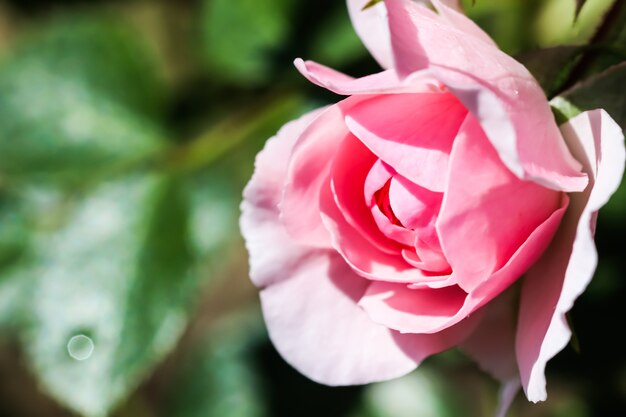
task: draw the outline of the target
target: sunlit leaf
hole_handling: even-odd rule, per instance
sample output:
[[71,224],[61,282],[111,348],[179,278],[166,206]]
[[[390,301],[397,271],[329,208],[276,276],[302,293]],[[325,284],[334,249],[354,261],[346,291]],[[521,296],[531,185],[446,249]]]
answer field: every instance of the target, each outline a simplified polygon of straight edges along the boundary
[[162,111],[163,88],[155,74],[156,70],[144,46],[133,31],[113,21],[76,18],[60,21],[32,36],[0,64],[0,172],[10,175],[82,179],[153,154],[163,146],[163,134],[157,120]]
[[21,333],[29,361],[44,389],[62,403],[85,416],[104,416],[117,403],[126,396],[157,362],[172,348],[184,328],[187,313],[198,287],[199,277],[190,273],[192,251],[188,233],[188,208],[185,188],[176,180],[154,177],[138,178],[103,184],[76,207],[66,224],[56,231],[39,236],[36,261],[28,272],[37,279],[32,292],[30,325]]

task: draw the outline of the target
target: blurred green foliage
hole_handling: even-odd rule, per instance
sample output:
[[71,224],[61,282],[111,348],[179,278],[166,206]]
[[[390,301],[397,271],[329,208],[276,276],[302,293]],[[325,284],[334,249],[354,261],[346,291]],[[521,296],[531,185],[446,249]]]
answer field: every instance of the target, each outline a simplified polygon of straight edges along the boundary
[[[314,59],[356,76],[379,71],[352,30],[343,2],[321,0],[317,2],[230,0],[147,1],[81,0],[0,1],[0,364],[0,415],[38,416],[133,417],[173,416],[270,417],[344,416],[348,417],[483,416],[494,410],[496,385],[455,352],[428,361],[419,372],[402,379],[363,388],[327,388],[308,381],[286,365],[269,344],[253,289],[247,278],[246,257],[237,227],[238,209],[242,188],[253,171],[254,156],[285,121],[338,98],[304,81],[290,64],[296,56]],[[623,60],[626,7],[612,0],[587,0],[575,21],[575,0],[466,0],[466,12],[492,35],[505,51],[519,55],[551,97],[558,96],[577,111],[603,105],[625,125],[623,67],[611,67]],[[604,346],[613,331],[605,317],[615,317],[625,291],[623,255],[610,236],[626,233],[624,186],[597,225],[602,260],[597,278],[572,313],[584,358],[567,351],[550,364],[550,402],[533,408],[520,399],[511,416],[591,416],[624,407],[626,366],[619,344]],[[599,366],[594,359],[598,353],[614,359],[611,366]]]

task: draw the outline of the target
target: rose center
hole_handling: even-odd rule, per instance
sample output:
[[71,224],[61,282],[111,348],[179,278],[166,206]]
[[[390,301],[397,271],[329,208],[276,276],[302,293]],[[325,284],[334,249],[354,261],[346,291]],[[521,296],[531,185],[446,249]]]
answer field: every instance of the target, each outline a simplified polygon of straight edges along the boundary
[[391,179],[389,179],[382,188],[375,192],[374,199],[376,204],[380,210],[387,218],[392,224],[402,227],[405,227],[395,214],[391,205],[389,196],[389,192],[391,184]]

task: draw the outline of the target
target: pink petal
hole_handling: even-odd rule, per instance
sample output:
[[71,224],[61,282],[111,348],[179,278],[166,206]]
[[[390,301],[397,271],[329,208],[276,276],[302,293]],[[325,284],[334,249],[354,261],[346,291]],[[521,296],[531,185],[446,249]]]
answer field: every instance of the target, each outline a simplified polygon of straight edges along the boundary
[[492,45],[497,48],[497,44],[491,39],[489,35],[482,30],[475,22],[467,18],[464,14],[459,0],[432,0],[432,2],[439,14],[442,20],[469,36],[471,36],[481,41]]
[[396,216],[404,226],[415,231],[413,244],[416,254],[420,258],[420,263],[411,263],[415,265],[419,265],[421,269],[434,272],[450,272],[450,266],[442,251],[435,223],[440,210],[443,194],[432,192],[413,183],[401,176],[396,174],[392,179],[389,194],[390,204]]
[[448,160],[453,141],[466,114],[466,110],[452,94],[440,93],[382,95],[359,103],[346,112],[346,124],[352,133],[356,136],[375,154],[399,173],[413,182],[433,191],[443,191],[445,187]]
[[419,229],[428,227],[439,212],[444,194],[437,192],[433,192],[425,188],[413,183],[400,175],[394,175],[390,183],[389,196],[389,201],[394,213],[403,225],[411,229]]
[[571,335],[565,316],[578,296],[583,292],[593,276],[597,262],[597,255],[593,238],[597,211],[605,204],[618,187],[624,172],[625,150],[621,128],[602,110],[594,110],[577,116],[561,127],[562,131],[573,153],[583,164],[591,180],[590,187],[583,193],[571,195],[572,203],[552,244],[545,254],[525,276],[522,290],[516,348],[522,383],[528,399],[535,402],[545,400],[547,396],[544,371],[547,362],[565,347]]
[[376,157],[357,139],[349,134],[341,144],[335,156],[331,170],[331,184],[336,204],[346,220],[354,229],[358,231],[375,246],[386,253],[398,254],[400,250],[397,244],[382,233],[373,217],[363,192],[368,175],[377,161]]
[[388,70],[356,79],[317,63],[310,61],[304,61],[298,58],[293,63],[304,77],[313,83],[341,95],[356,95],[386,93],[408,93],[441,92],[441,84],[437,81],[427,72],[415,73],[405,79],[400,79],[395,70]]
[[474,118],[470,117],[466,121],[454,143],[450,163],[449,184],[437,222],[442,247],[448,261],[456,275],[460,286],[468,292],[472,291],[508,262],[511,257],[528,238],[533,231],[561,207],[562,193],[550,190],[533,182],[520,180],[504,166]]
[[284,271],[285,278],[261,291],[261,302],[270,337],[282,357],[296,369],[315,381],[329,385],[346,385],[370,383],[399,377],[415,369],[425,357],[454,346],[471,330],[471,323],[461,325],[436,335],[401,335],[373,322],[356,302],[363,294],[368,282],[352,272],[339,256],[327,251],[318,250],[296,267]]
[[580,191],[587,185],[587,177],[580,172],[580,166],[568,151],[556,125],[545,95],[530,73],[519,63],[499,50],[495,45],[475,33],[478,29],[465,17],[442,8],[443,17],[410,0],[386,0],[395,60],[395,67],[401,77],[407,77],[416,72],[430,71],[434,77],[447,86],[464,104],[471,113],[477,118],[505,165],[519,177],[532,180],[554,189],[566,191]]
[[499,394],[499,401],[498,408],[496,413],[496,417],[506,417],[511,406],[521,387],[520,381],[517,377],[504,383],[501,387]]
[[410,230],[392,223],[386,215],[382,213],[378,206],[373,206],[371,209],[371,214],[376,225],[381,232],[388,238],[393,240],[403,246],[411,246],[415,240],[415,233]]
[[[384,69],[393,68],[394,60],[391,45],[390,33],[387,18],[387,11],[384,3],[379,3],[365,10],[362,8],[367,4],[369,0],[347,0],[348,9],[352,23],[356,32],[370,53]],[[442,2],[448,5],[448,7],[443,7],[437,2],[432,2],[440,8],[440,12],[448,16],[450,20],[454,21],[458,20],[455,15],[459,14],[449,7],[461,12],[462,10],[459,0],[446,0]],[[460,25],[467,26],[466,19],[459,22]],[[478,34],[485,34],[479,28]],[[422,1],[427,4],[427,0]]]
[[276,135],[267,142],[264,150],[259,153],[256,159],[254,175],[244,191],[244,199],[241,205],[242,215],[240,221],[240,227],[246,241],[246,246],[250,255],[250,276],[255,285],[263,287],[274,282],[282,275],[277,273],[285,267],[280,263],[285,258],[297,263],[307,251],[294,244],[280,223],[278,206],[281,196],[291,150],[301,133],[324,110],[320,109],[309,113],[296,120],[285,125]]
[[391,47],[390,35],[388,26],[386,9],[384,3],[379,3],[365,10],[363,8],[369,0],[347,0],[348,9],[352,23],[356,32],[370,53],[378,62],[385,69],[393,67],[393,57]]
[[394,283],[378,281],[373,281],[359,303],[369,315],[373,321],[404,333],[434,333],[433,329],[446,328],[451,319],[458,313],[468,295],[457,286],[452,286],[438,289],[426,288],[412,289],[401,283]]
[[[445,301],[447,305],[438,310],[430,315],[418,302],[411,303],[411,294],[417,294],[415,299],[421,301],[424,294],[407,292],[413,289],[422,289],[427,286],[436,290],[441,282],[426,276],[408,286],[401,281],[385,283],[375,283],[360,303],[369,314],[378,322],[403,332],[435,333],[454,325],[473,314],[505,290],[521,276],[543,253],[557,229],[567,206],[567,198],[565,198],[564,206],[553,213],[544,223],[537,227],[504,266],[496,272],[487,280],[466,296],[464,301],[459,305],[461,290],[447,290],[452,292],[432,293],[434,307],[438,297],[445,300],[449,296],[451,300]],[[456,283],[456,272],[449,277],[448,285]],[[454,313],[452,307],[457,309]]]
[[355,96],[341,102],[326,108],[299,136],[289,159],[289,166],[286,175],[282,178],[285,184],[280,204],[281,220],[292,237],[308,246],[323,247],[330,247],[330,242],[328,234],[322,223],[318,204],[321,185],[327,183],[331,165],[338,148],[342,142],[349,134],[344,122],[343,110],[363,99]]
[[344,216],[338,208],[329,187],[324,187],[320,200],[320,205],[323,221],[332,238],[333,247],[337,250],[357,274],[369,279],[396,282],[419,282],[425,279],[422,273],[407,263],[400,254],[399,249],[397,254],[393,255],[382,251],[347,222]]

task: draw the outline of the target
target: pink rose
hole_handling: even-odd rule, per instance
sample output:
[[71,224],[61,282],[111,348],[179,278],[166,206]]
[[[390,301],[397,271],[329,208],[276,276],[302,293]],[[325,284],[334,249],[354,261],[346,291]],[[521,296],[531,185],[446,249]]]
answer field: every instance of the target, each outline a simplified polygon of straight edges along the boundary
[[[547,361],[564,347],[571,336],[564,316],[592,278],[597,259],[593,238],[596,212],[616,189],[624,172],[624,147],[621,128],[602,110],[585,112],[558,129],[542,88],[522,65],[500,51],[491,39],[464,15],[436,0],[432,0],[437,12],[409,0],[388,0],[362,12],[366,0],[348,0],[355,27],[374,56],[387,70],[357,80],[312,62],[296,61],[296,66],[308,80],[348,98],[287,124],[257,157],[255,173],[245,191],[241,226],[250,254],[250,276],[261,291],[262,306],[271,339],[286,361],[313,380],[330,385],[360,384],[397,377],[414,370],[425,357],[457,345],[498,378],[508,383],[505,396],[515,393],[520,380],[529,399],[535,402],[546,398],[544,370]],[[505,290],[518,281],[520,292]]]

